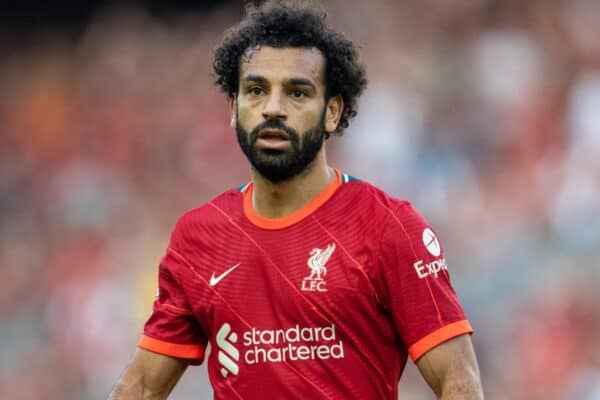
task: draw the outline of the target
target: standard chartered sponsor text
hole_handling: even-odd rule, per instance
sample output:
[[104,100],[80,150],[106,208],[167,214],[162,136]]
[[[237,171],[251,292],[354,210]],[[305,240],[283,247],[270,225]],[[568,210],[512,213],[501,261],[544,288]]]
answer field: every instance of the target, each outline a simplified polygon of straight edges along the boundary
[[344,358],[343,342],[337,338],[335,323],[328,326],[316,327],[300,327],[299,325],[286,329],[261,330],[254,328],[243,333],[244,361],[248,364],[255,364],[267,362],[277,362],[319,359],[323,360]]

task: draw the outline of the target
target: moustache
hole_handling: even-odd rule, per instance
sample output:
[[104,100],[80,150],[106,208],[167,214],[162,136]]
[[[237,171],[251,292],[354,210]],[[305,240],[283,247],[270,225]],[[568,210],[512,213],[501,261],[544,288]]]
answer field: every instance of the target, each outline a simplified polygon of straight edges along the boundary
[[264,122],[256,126],[250,133],[250,138],[252,143],[256,141],[260,132],[265,129],[275,129],[280,130],[284,132],[288,135],[289,140],[293,142],[298,142],[299,136],[296,130],[284,124],[281,120],[277,119],[272,119]]

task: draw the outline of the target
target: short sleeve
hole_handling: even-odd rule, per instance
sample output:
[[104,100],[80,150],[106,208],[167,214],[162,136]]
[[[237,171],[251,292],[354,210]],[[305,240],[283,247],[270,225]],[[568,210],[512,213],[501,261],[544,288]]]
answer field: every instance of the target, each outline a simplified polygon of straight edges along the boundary
[[[188,359],[192,365],[198,365],[203,361],[207,340],[189,306],[179,279],[180,268],[186,268],[181,265],[178,255],[170,246],[159,265],[158,293],[153,305],[153,312],[144,327],[144,332],[138,343],[138,347],[157,353],[174,357]],[[171,238],[171,246],[176,242],[175,238]]]
[[400,337],[405,344],[413,362],[428,351],[439,344],[456,336],[473,331],[451,285],[448,268],[440,242],[434,231],[420,214],[408,202],[403,202],[391,213],[382,235],[380,260],[384,282],[386,302],[389,306],[393,321]]

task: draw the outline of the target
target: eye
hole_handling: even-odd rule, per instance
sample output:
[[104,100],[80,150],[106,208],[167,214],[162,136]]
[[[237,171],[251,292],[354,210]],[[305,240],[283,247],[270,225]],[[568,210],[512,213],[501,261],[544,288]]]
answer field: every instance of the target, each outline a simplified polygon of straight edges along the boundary
[[253,96],[258,96],[262,94],[263,93],[263,89],[260,87],[255,86],[255,87],[250,88],[248,92]]
[[291,93],[292,97],[299,99],[303,98],[307,95],[303,91],[298,89],[294,89]]

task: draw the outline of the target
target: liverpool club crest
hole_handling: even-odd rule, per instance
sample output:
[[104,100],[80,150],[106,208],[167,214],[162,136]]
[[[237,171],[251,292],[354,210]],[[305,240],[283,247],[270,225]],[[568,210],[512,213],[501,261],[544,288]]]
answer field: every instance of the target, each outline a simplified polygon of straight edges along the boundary
[[326,249],[315,248],[310,251],[310,257],[307,262],[307,265],[311,272],[307,277],[303,279],[301,290],[304,291],[314,291],[325,292],[327,291],[326,286],[325,277],[327,273],[326,265],[336,247],[333,243],[324,248]]

